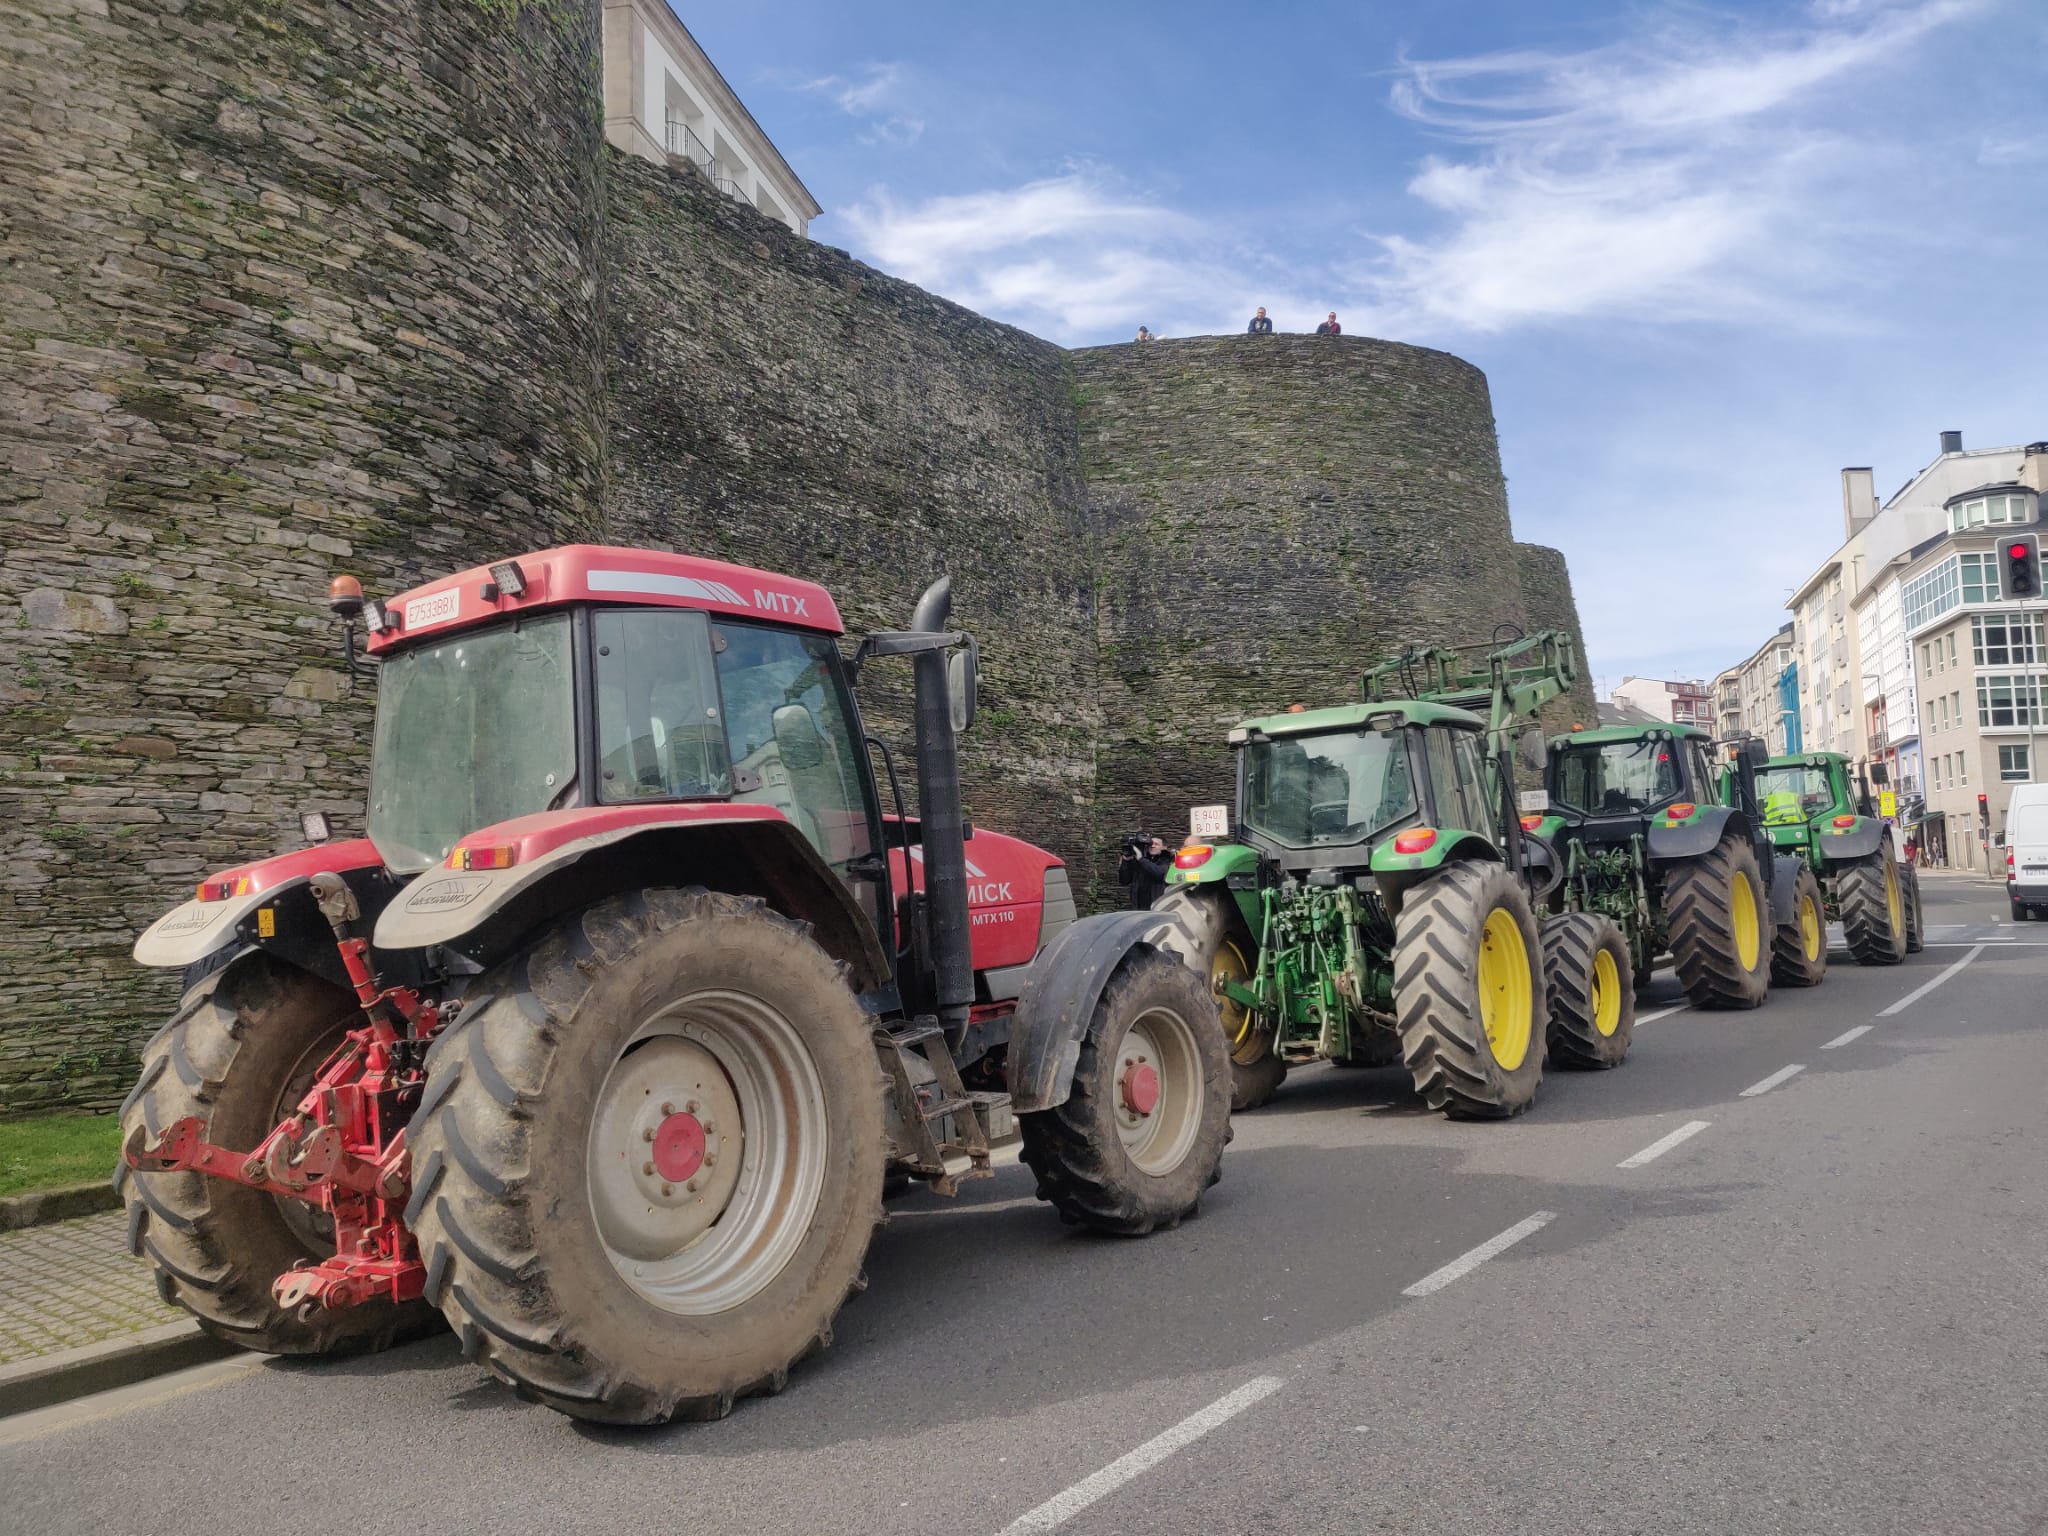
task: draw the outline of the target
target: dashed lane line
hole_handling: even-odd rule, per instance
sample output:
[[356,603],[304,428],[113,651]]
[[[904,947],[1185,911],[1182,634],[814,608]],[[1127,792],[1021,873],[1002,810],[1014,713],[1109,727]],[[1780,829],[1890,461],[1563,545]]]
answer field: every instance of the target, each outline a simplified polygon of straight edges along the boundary
[[1447,1264],[1402,1291],[1403,1296],[1421,1297],[1442,1289],[1534,1233],[1555,1219],[1556,1212],[1539,1211]]
[[1740,1097],[1752,1097],[1761,1095],[1784,1083],[1806,1069],[1803,1064],[1792,1064],[1741,1091]]
[[1000,1536],[1022,1536],[1026,1533],[1050,1531],[1279,1389],[1285,1383],[1282,1377],[1260,1375],[1021,1516],[1004,1529]]
[[1984,952],[1987,946],[1981,942],[1972,947],[1968,953],[1927,982],[1881,1012],[1879,1018],[1895,1016],[1954,976]]
[[1869,1024],[1864,1024],[1853,1027],[1821,1046],[1821,1050],[1833,1050],[1849,1044],[1872,1030],[1873,1026]]
[[1710,1121],[1690,1121],[1617,1164],[1618,1169],[1634,1169],[1648,1164],[1709,1127]]
[[1690,1007],[1690,1003],[1681,1003],[1638,1016],[1634,1021],[1637,1027],[1663,1019],[1679,1012],[1685,1011]]

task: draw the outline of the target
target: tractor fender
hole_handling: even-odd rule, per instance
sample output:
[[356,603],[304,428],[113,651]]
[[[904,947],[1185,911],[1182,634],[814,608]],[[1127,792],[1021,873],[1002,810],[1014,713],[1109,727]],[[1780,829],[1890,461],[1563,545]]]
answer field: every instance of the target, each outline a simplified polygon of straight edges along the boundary
[[1651,860],[1694,858],[1711,851],[1732,829],[1739,836],[1748,837],[1748,819],[1732,807],[1701,804],[1696,816],[1676,825],[1654,818],[1647,829],[1646,852]]
[[460,848],[512,847],[515,861],[503,869],[431,868],[388,905],[376,922],[374,942],[379,949],[416,951],[439,945],[485,967],[512,953],[529,933],[559,917],[630,889],[699,885],[730,894],[759,896],[783,914],[810,923],[821,947],[850,967],[857,991],[881,986],[892,974],[870,918],[804,835],[773,806],[722,802],[573,809],[525,817],[466,835]]
[[1773,853],[1769,897],[1773,926],[1781,927],[1795,922],[1797,882],[1800,872],[1808,866],[1804,854],[1796,853]]
[[1814,830],[1813,845],[1819,858],[1829,864],[1861,860],[1876,854],[1885,843],[1888,824],[1877,818],[1859,816],[1854,825],[1846,828],[1836,828],[1830,825],[1817,826]]
[[1035,962],[1011,1023],[1007,1065],[1007,1085],[1014,1111],[1028,1114],[1055,1108],[1067,1101],[1083,1038],[1103,992],[1126,957],[1143,946],[1170,950],[1170,940],[1190,941],[1177,919],[1169,914],[1150,911],[1126,911],[1086,917],[1065,928]]
[[1439,837],[1429,849],[1419,854],[1395,853],[1393,838],[1386,838],[1371,851],[1370,866],[1389,914],[1397,917],[1407,891],[1456,861],[1475,860],[1503,863],[1503,854],[1490,840],[1477,832],[1453,830]]

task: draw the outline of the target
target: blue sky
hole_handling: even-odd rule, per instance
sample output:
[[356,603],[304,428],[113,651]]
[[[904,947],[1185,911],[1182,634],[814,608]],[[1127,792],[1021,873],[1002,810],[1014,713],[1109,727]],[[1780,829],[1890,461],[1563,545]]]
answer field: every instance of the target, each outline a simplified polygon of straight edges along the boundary
[[1444,347],[1489,374],[1517,535],[1567,552],[1596,677],[1707,675],[1743,657],[1782,623],[1787,592],[1840,542],[1839,468],[1871,464],[1884,496],[1935,455],[1943,428],[1985,447],[2048,436],[2048,0],[1846,0],[1724,5],[1567,0],[1422,0],[1352,5],[755,3],[679,12],[825,208],[812,235],[961,303],[1066,345],[1128,340],[1141,322],[1172,336],[1237,329],[1262,302],[1282,329],[1306,330],[1334,307],[1350,332]]

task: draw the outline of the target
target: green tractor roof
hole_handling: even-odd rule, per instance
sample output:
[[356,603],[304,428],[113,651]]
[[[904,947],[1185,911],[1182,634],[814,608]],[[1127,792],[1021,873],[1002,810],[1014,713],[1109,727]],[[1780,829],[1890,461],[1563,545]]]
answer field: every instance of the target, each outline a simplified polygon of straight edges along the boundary
[[1255,734],[1267,737],[1285,737],[1331,733],[1364,727],[1369,721],[1391,715],[1399,717],[1403,724],[1426,726],[1442,724],[1484,730],[1486,721],[1466,710],[1422,701],[1404,700],[1351,704],[1258,717],[1241,722],[1228,733],[1232,745],[1241,744]]
[[1549,745],[1554,748],[1577,744],[1601,745],[1642,740],[1654,733],[1678,739],[1695,738],[1704,742],[1712,740],[1709,732],[1690,725],[1659,723],[1606,727],[1576,731],[1552,737]]
[[1765,769],[1772,768],[1811,765],[1828,765],[1846,768],[1849,760],[1844,754],[1829,752],[1811,752],[1772,757],[1764,764]]

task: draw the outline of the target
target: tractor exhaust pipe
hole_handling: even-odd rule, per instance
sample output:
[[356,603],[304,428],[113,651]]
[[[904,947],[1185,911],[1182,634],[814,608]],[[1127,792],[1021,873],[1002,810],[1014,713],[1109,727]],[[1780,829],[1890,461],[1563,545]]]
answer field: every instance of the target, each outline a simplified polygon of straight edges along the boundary
[[[955,1037],[966,1028],[974,995],[961,787],[945,650],[931,650],[913,656],[923,878],[936,1013],[942,1028]],[[942,575],[928,587],[916,605],[909,627],[913,632],[943,632],[952,612],[950,577]]]

